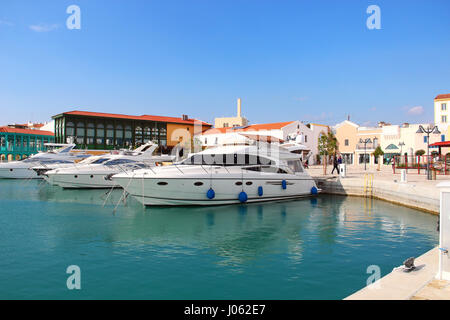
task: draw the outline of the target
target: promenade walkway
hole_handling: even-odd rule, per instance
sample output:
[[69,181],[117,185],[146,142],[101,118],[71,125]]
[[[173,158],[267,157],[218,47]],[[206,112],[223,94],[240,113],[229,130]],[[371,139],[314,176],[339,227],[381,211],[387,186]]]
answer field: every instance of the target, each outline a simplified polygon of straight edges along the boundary
[[[323,166],[311,166],[308,171],[315,180],[318,186],[325,193],[359,196],[368,196],[410,207],[422,210],[435,214],[439,214],[439,200],[440,196],[439,191],[436,185],[445,180],[450,180],[450,176],[444,176],[438,175],[436,180],[428,180],[425,174],[419,174],[414,170],[409,170],[407,177],[407,182],[401,182],[401,178],[400,174],[393,174],[391,166],[381,166],[381,170],[378,172],[376,166],[371,166],[364,170],[364,166],[347,166],[347,174],[345,178],[341,178],[336,174],[332,175],[331,172],[332,167],[327,166],[327,175],[323,175]],[[366,174],[372,175],[372,180],[367,177]]]

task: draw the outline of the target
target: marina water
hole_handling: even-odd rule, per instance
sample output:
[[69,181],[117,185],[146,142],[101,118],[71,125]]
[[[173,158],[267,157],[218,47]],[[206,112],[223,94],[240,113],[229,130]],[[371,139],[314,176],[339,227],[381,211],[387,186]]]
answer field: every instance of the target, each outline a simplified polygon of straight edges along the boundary
[[[315,198],[274,203],[204,207],[144,208],[130,197],[113,212],[122,194],[121,190],[114,191],[108,199],[103,190],[65,190],[47,185],[41,181],[20,181],[0,180],[0,299],[342,299],[365,286],[368,278],[367,268],[372,265],[380,266],[381,275],[385,275],[411,255],[417,257],[437,245],[439,236],[436,230],[437,216],[371,199],[322,195]],[[81,290],[68,290],[66,268],[71,265],[78,265],[81,271]]]

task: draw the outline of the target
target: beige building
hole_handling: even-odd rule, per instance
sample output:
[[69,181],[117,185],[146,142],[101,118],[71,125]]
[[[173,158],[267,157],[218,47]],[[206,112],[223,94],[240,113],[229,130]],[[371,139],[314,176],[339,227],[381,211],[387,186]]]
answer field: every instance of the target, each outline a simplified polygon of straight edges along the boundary
[[215,118],[215,128],[221,128],[236,127],[247,126],[249,121],[245,118],[241,116],[241,99],[239,98],[237,102],[237,116],[235,117],[227,117]]
[[[357,124],[347,120],[340,123],[334,127],[339,145],[339,150],[343,158],[345,163],[355,165],[364,165],[364,162],[369,165],[377,164],[380,159],[375,158],[372,154],[379,145],[384,153],[383,160],[383,164],[388,164],[394,156],[403,155],[414,156],[417,151],[422,150],[427,151],[427,134],[417,133],[421,125],[425,128],[431,126],[428,124],[411,124],[405,123],[402,125],[393,125],[380,122],[378,127],[362,127]],[[444,141],[445,137],[445,132],[438,134],[430,134],[429,139],[430,144],[437,142]],[[364,145],[363,141],[370,139],[370,141]]]
[[348,120],[345,120],[334,127],[339,146],[339,151],[343,159],[343,162],[350,165],[376,164],[378,161],[372,154],[380,142],[380,138],[382,131],[380,127],[362,127],[355,123]]

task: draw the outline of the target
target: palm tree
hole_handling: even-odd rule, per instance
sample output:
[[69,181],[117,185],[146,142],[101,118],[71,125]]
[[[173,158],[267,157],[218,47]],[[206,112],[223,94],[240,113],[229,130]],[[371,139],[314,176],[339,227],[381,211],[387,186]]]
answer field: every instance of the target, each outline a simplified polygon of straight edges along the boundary
[[324,168],[323,174],[326,175],[326,171],[327,163],[329,159],[329,156],[332,155],[336,156],[336,154],[338,150],[338,144],[337,139],[334,134],[330,131],[326,134],[322,134],[319,138],[318,150],[320,155],[323,157],[323,170]]

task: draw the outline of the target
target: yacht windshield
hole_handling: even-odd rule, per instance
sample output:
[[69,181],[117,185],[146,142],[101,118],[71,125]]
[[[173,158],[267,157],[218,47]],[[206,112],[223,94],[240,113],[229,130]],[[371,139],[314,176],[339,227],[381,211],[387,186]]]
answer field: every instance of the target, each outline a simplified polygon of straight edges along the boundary
[[290,160],[286,162],[288,166],[293,172],[303,172],[303,167],[301,161],[302,160]]
[[105,163],[105,165],[110,166],[117,165],[128,164],[135,163],[136,161],[129,159],[114,159]]
[[73,161],[67,160],[55,159],[51,159],[41,158],[37,160],[34,161],[37,162],[38,162],[42,164],[56,164],[69,163],[73,163]]
[[100,164],[105,162],[111,159],[107,158],[101,158],[99,159],[98,159],[92,162],[94,164]]

